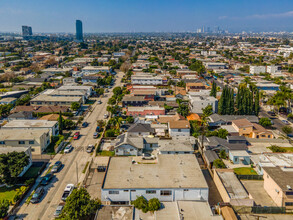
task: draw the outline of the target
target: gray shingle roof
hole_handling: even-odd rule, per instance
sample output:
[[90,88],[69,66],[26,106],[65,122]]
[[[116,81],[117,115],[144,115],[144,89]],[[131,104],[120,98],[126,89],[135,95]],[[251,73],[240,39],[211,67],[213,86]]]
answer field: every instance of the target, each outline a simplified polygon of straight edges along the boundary
[[153,128],[152,129],[150,124],[146,124],[138,123],[137,124],[133,124],[128,130],[128,133],[132,133],[147,132],[153,133],[156,131]]

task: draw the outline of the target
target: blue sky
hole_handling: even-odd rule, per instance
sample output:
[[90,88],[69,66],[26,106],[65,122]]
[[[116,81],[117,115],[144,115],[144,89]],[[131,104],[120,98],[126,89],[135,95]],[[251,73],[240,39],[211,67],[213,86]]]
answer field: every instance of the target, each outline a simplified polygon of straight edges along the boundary
[[280,31],[282,30],[293,31],[293,0],[51,0],[47,1],[43,0],[0,0],[0,32],[13,31],[20,31],[22,25],[27,25],[32,26],[34,32],[75,32],[75,20],[79,19],[83,21],[84,32],[96,33],[97,32],[140,32],[163,31],[167,32],[172,31],[194,31],[203,25],[213,27],[217,26],[234,31]]

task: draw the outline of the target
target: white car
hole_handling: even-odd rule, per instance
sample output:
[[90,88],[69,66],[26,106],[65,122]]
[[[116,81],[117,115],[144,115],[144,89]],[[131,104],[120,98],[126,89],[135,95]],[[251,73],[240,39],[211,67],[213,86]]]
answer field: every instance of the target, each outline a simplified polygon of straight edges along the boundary
[[108,114],[104,114],[104,119],[106,119],[110,116]]
[[143,153],[142,158],[142,159],[147,160],[152,160],[156,159],[155,155],[153,155],[149,153]]
[[70,153],[73,148],[72,145],[67,145],[64,150],[64,153]]

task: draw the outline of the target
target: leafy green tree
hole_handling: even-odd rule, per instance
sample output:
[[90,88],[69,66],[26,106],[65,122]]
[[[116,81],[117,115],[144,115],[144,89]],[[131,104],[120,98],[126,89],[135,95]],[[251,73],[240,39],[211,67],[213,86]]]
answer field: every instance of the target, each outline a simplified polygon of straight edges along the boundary
[[268,118],[260,118],[259,123],[261,125],[265,127],[270,127],[272,124],[271,120]]
[[213,114],[213,109],[211,105],[207,105],[206,107],[202,109],[204,115],[207,117]]
[[131,202],[134,207],[138,209],[144,211],[142,212],[147,213],[148,211],[148,201],[142,196],[140,196],[136,198],[137,199]]
[[133,123],[134,122],[134,118],[132,116],[128,116],[126,119],[127,122],[129,123]]
[[161,206],[161,204],[159,200],[160,199],[154,198],[153,198],[149,200],[148,203],[148,210],[152,212],[159,210]]
[[120,95],[121,93],[122,95],[122,91],[121,87],[115,87],[113,90],[113,94],[116,96]]
[[220,158],[225,159],[227,158],[227,155],[225,150],[221,150],[220,153]]
[[106,129],[105,136],[106,137],[115,137],[115,130],[111,129],[107,130]]
[[220,138],[226,139],[226,138],[228,135],[229,134],[227,130],[226,129],[222,129],[222,128],[218,130],[218,135],[216,135]]
[[285,134],[289,134],[292,133],[293,130],[292,127],[288,126],[284,126],[283,128],[282,126],[282,130]]
[[189,114],[189,110],[188,105],[184,104],[179,104],[179,106],[177,110],[178,113],[184,117],[188,116]]
[[71,104],[71,108],[73,111],[77,111],[81,106],[80,103],[76,102],[72,102]]
[[6,200],[0,200],[0,218],[4,218],[8,215],[9,205],[10,205],[9,201],[5,199]]
[[67,197],[66,203],[62,211],[60,219],[69,220],[83,220],[90,219],[90,218],[97,210],[100,206],[101,205],[100,201],[91,199],[89,194],[86,189],[82,188],[78,189],[74,189],[73,191],[68,198]]
[[221,159],[216,159],[215,161],[214,159],[213,166],[216,168],[226,168],[226,167],[224,163]]
[[116,103],[116,99],[113,97],[112,97],[108,100],[108,104],[111,105],[115,105]]
[[10,185],[10,184],[14,184],[17,180],[17,178],[21,172],[22,172],[24,167],[26,167],[29,163],[29,156],[26,155],[25,152],[15,152],[15,151],[10,153],[4,154],[0,154],[0,182]]
[[75,128],[76,127],[76,123],[73,121],[69,119],[65,119],[64,121],[63,119],[63,128],[66,130],[71,130]]
[[177,84],[178,87],[182,87],[185,88],[186,84],[184,81],[179,81]]

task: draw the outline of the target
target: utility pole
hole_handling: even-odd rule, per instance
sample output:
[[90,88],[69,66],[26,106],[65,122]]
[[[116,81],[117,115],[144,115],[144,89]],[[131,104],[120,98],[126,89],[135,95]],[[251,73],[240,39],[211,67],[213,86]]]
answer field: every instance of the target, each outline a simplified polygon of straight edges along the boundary
[[76,172],[77,182],[77,186],[78,184],[78,170],[77,161],[76,164]]

